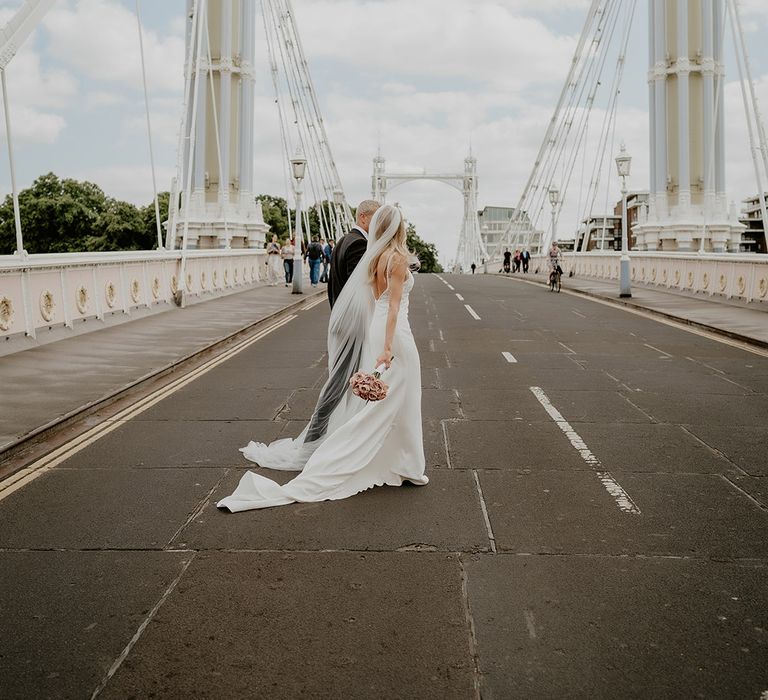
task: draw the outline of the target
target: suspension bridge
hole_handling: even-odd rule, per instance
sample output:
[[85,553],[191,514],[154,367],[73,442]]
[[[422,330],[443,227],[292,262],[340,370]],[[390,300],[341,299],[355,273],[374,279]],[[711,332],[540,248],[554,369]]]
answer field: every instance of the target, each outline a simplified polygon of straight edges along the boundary
[[[237,448],[297,434],[311,415],[325,376],[328,310],[323,289],[267,285],[264,244],[268,235],[253,171],[254,82],[271,84],[286,189],[295,204],[290,234],[306,241],[312,208],[324,238],[338,239],[354,221],[299,31],[302,5],[288,0],[187,0],[184,85],[168,219],[161,221],[151,124],[154,116],[145,88],[147,143],[155,194],[156,250],[111,253],[26,253],[18,200],[13,135],[14,102],[5,82],[18,50],[54,2],[26,0],[0,33],[0,71],[15,215],[16,253],[0,257],[0,579],[0,697],[243,697],[594,698],[765,697],[768,692],[768,385],[768,256],[741,251],[746,227],[728,202],[724,165],[724,56],[727,41],[737,62],[757,193],[753,208],[765,218],[768,151],[739,4],[733,0],[592,0],[560,94],[526,182],[509,185],[519,200],[498,239],[485,239],[478,217],[482,164],[471,150],[456,171],[390,169],[380,149],[372,159],[371,196],[384,203],[399,186],[421,181],[442,182],[464,198],[459,240],[451,272],[419,276],[411,297],[411,324],[421,356],[424,443],[430,484],[423,488],[375,488],[346,500],[227,515],[214,507],[250,467]],[[637,22],[648,22],[650,189],[629,215],[622,206],[623,235],[606,231],[629,35]],[[564,251],[564,292],[547,292],[547,250],[562,229],[576,231],[573,250]],[[505,249],[533,252],[528,274],[496,274]],[[266,38],[268,76],[255,74],[255,34]],[[142,55],[141,3],[134,3]]]

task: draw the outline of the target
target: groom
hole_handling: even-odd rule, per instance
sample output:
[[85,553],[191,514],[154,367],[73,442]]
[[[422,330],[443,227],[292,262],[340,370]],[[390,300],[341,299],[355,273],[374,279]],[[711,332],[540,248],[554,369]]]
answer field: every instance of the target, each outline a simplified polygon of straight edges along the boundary
[[369,224],[380,203],[374,200],[364,200],[358,205],[356,213],[356,225],[345,235],[339,240],[333,249],[329,271],[328,292],[329,303],[332,308],[342,289],[366,251]]

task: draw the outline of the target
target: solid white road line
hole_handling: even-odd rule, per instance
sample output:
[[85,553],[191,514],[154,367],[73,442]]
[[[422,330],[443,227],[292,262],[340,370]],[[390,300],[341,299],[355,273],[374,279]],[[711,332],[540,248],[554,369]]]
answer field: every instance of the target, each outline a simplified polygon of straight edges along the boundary
[[446,282],[446,284],[451,291],[455,291],[455,288],[451,285]]
[[540,387],[530,387],[531,391],[560,429],[566,435],[573,446],[580,454],[583,460],[590,466],[597,470],[597,476],[606,490],[615,500],[620,510],[629,514],[639,515],[641,511],[628,494],[616,481],[609,472],[603,470],[600,461],[589,449],[583,440],[552,404],[544,392]]
[[503,351],[502,354],[505,359],[506,359],[508,363],[517,363],[517,361],[515,357],[510,353],[506,351]]
[[239,343],[220,355],[204,363],[194,370],[184,375],[144,397],[111,417],[49,453],[0,483],[0,501],[103,437],[185,386],[247,348],[269,334],[296,318],[295,313],[274,323],[250,338]]
[[572,354],[576,354],[576,353],[573,349],[561,342],[559,342],[557,343],[567,351]]
[[457,297],[459,301],[464,301],[464,297],[461,294],[457,293],[456,292],[456,297]]
[[465,307],[472,317],[476,320],[481,320],[481,319],[477,313],[472,309],[472,307],[465,303]]
[[667,358],[671,358],[674,356],[658,348],[647,343],[642,344],[648,348],[653,350],[667,357]]
[[311,309],[323,302],[327,298],[324,296],[320,296],[319,298],[312,301],[300,309],[300,311],[306,311]]

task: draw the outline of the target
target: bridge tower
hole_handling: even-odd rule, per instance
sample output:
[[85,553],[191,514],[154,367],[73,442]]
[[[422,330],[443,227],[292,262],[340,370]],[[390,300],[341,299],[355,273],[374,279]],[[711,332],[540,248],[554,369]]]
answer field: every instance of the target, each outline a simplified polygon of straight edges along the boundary
[[724,74],[723,51],[725,0],[649,0],[649,33],[650,193],[648,214],[633,229],[639,249],[673,251],[705,250],[718,252],[737,251],[744,226],[739,223],[735,211],[729,211],[725,186],[724,125]]
[[[188,217],[188,248],[229,248],[262,247],[268,227],[264,222],[261,207],[254,199],[253,162],[255,29],[256,25],[256,0],[187,0],[187,75],[191,77],[185,124],[182,173],[192,164],[189,210],[185,212],[184,181],[176,183],[176,192],[182,192],[181,208],[175,219],[175,245],[180,248],[184,217]],[[202,30],[193,35],[195,26],[193,15],[196,3],[201,8]],[[196,107],[194,139],[190,139],[193,107]],[[189,142],[194,142],[193,155],[189,158]],[[195,80],[199,64],[201,76]],[[199,47],[197,37],[202,37]],[[196,85],[200,93],[195,95]]]

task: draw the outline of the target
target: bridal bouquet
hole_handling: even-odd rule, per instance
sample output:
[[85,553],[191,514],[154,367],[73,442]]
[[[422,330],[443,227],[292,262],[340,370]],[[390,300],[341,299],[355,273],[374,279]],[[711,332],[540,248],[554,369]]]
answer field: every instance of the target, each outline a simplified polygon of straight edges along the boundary
[[380,380],[381,374],[377,369],[372,373],[366,373],[362,371],[357,372],[350,378],[350,385],[354,394],[367,402],[370,401],[380,401],[387,397],[388,385]]

